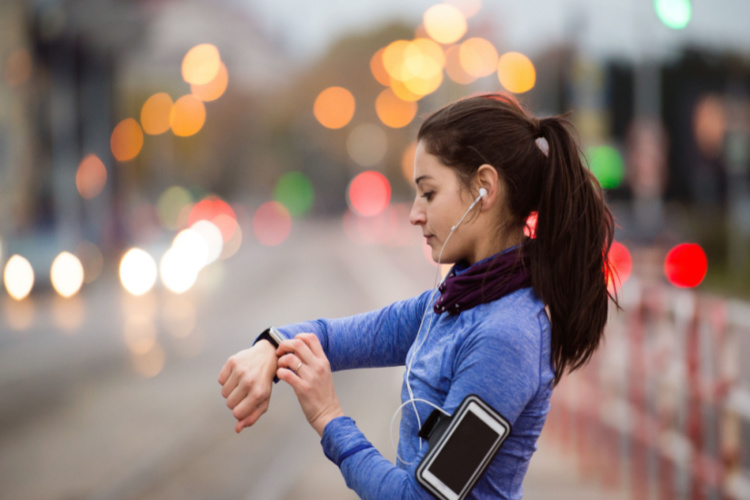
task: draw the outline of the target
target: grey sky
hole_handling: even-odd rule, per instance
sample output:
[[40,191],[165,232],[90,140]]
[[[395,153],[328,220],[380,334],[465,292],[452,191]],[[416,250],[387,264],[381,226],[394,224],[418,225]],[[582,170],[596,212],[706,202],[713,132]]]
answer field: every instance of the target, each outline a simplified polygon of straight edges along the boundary
[[[493,25],[494,41],[501,50],[518,50],[531,54],[572,34],[585,51],[593,55],[636,57],[655,54],[668,54],[675,48],[690,43],[720,48],[729,47],[750,53],[750,30],[746,28],[750,15],[750,0],[692,0],[693,18],[686,29],[678,31],[663,26],[654,15],[653,0],[484,0],[480,19],[471,19],[470,25],[482,22]],[[426,8],[440,1],[432,0],[282,0],[272,2],[268,0],[230,0],[257,14],[260,21],[270,29],[276,39],[281,40],[300,57],[313,57],[324,51],[326,46],[345,33],[372,29],[379,24],[398,18],[417,27]]]

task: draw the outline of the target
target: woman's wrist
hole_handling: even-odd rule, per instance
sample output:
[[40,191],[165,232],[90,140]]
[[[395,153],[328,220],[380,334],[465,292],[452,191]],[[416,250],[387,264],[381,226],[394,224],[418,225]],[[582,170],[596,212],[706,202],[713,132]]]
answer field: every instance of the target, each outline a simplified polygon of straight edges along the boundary
[[339,417],[345,416],[343,411],[340,407],[327,413],[321,414],[320,416],[310,423],[315,430],[321,438],[326,427],[331,421]]

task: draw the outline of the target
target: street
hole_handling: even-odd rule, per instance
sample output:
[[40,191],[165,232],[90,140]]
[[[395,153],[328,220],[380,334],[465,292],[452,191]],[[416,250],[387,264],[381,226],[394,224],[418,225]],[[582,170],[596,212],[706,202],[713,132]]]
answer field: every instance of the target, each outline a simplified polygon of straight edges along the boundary
[[[291,389],[282,382],[275,386],[270,409],[256,425],[236,436],[232,416],[220,394],[217,376],[227,357],[245,347],[265,327],[321,317],[335,317],[370,310],[431,288],[436,269],[424,258],[417,229],[409,246],[361,246],[347,240],[339,222],[309,221],[295,226],[289,239],[277,247],[264,247],[248,239],[236,256],[205,270],[195,288],[178,297],[160,287],[139,298],[126,294],[112,272],[82,291],[81,296],[65,300],[45,291],[20,304],[4,298],[0,328],[0,497],[4,499],[154,499],[181,498],[241,499],[356,498],[334,465],[323,456],[316,433],[307,425]],[[386,458],[396,457],[389,435],[389,423],[398,406],[403,368],[335,373],[336,387],[343,407]],[[616,498],[577,478],[574,464],[560,456],[542,440],[526,479],[525,498]]]

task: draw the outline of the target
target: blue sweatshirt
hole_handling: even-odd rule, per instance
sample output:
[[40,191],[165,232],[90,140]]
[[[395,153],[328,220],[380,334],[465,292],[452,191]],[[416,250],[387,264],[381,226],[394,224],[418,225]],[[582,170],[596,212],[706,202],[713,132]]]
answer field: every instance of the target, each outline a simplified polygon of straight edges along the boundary
[[[376,311],[339,319],[324,319],[281,327],[278,331],[290,338],[299,333],[312,332],[318,337],[334,371],[354,368],[396,366],[411,363],[409,381],[414,397],[427,400],[452,414],[468,394],[476,394],[511,422],[512,431],[487,469],[467,498],[488,498],[521,499],[522,483],[549,409],[554,376],[550,345],[550,325],[543,304],[531,288],[523,288],[492,302],[481,304],[458,315],[435,314],[431,308],[439,294],[431,290],[411,299],[395,303]],[[416,481],[415,470],[428,448],[427,441],[422,441],[420,450],[419,428],[413,406],[411,402],[402,409],[397,466],[386,459],[369,443],[350,417],[337,417],[325,427],[321,442],[324,452],[340,469],[348,486],[364,499],[429,499],[433,496]],[[429,404],[415,402],[420,422],[424,423],[433,409]],[[402,403],[410,399],[405,381],[402,388]],[[426,308],[428,309],[418,341],[417,332]],[[412,361],[415,349],[421,344],[416,356]]]

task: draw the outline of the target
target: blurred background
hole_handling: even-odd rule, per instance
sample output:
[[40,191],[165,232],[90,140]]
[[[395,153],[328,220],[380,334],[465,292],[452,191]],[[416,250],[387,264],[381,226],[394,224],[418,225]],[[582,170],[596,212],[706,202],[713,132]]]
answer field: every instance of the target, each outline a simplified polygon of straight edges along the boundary
[[[613,313],[605,345],[589,367],[563,382],[553,398],[553,410],[525,484],[528,498],[750,498],[750,372],[743,362],[750,351],[750,35],[750,3],[744,0],[533,0],[359,1],[163,0],[1,0],[0,5],[0,413],[0,498],[352,498],[336,469],[323,456],[288,387],[276,387],[270,414],[237,437],[215,380],[226,357],[248,345],[267,325],[366,311],[432,288],[436,270],[418,230],[408,225],[415,136],[423,117],[452,100],[479,92],[507,91],[539,117],[570,112],[587,164],[604,187],[618,226],[610,256],[620,276],[609,283],[622,297],[623,312]],[[387,424],[396,408],[403,369],[335,374],[343,403],[386,457],[394,458]]]

